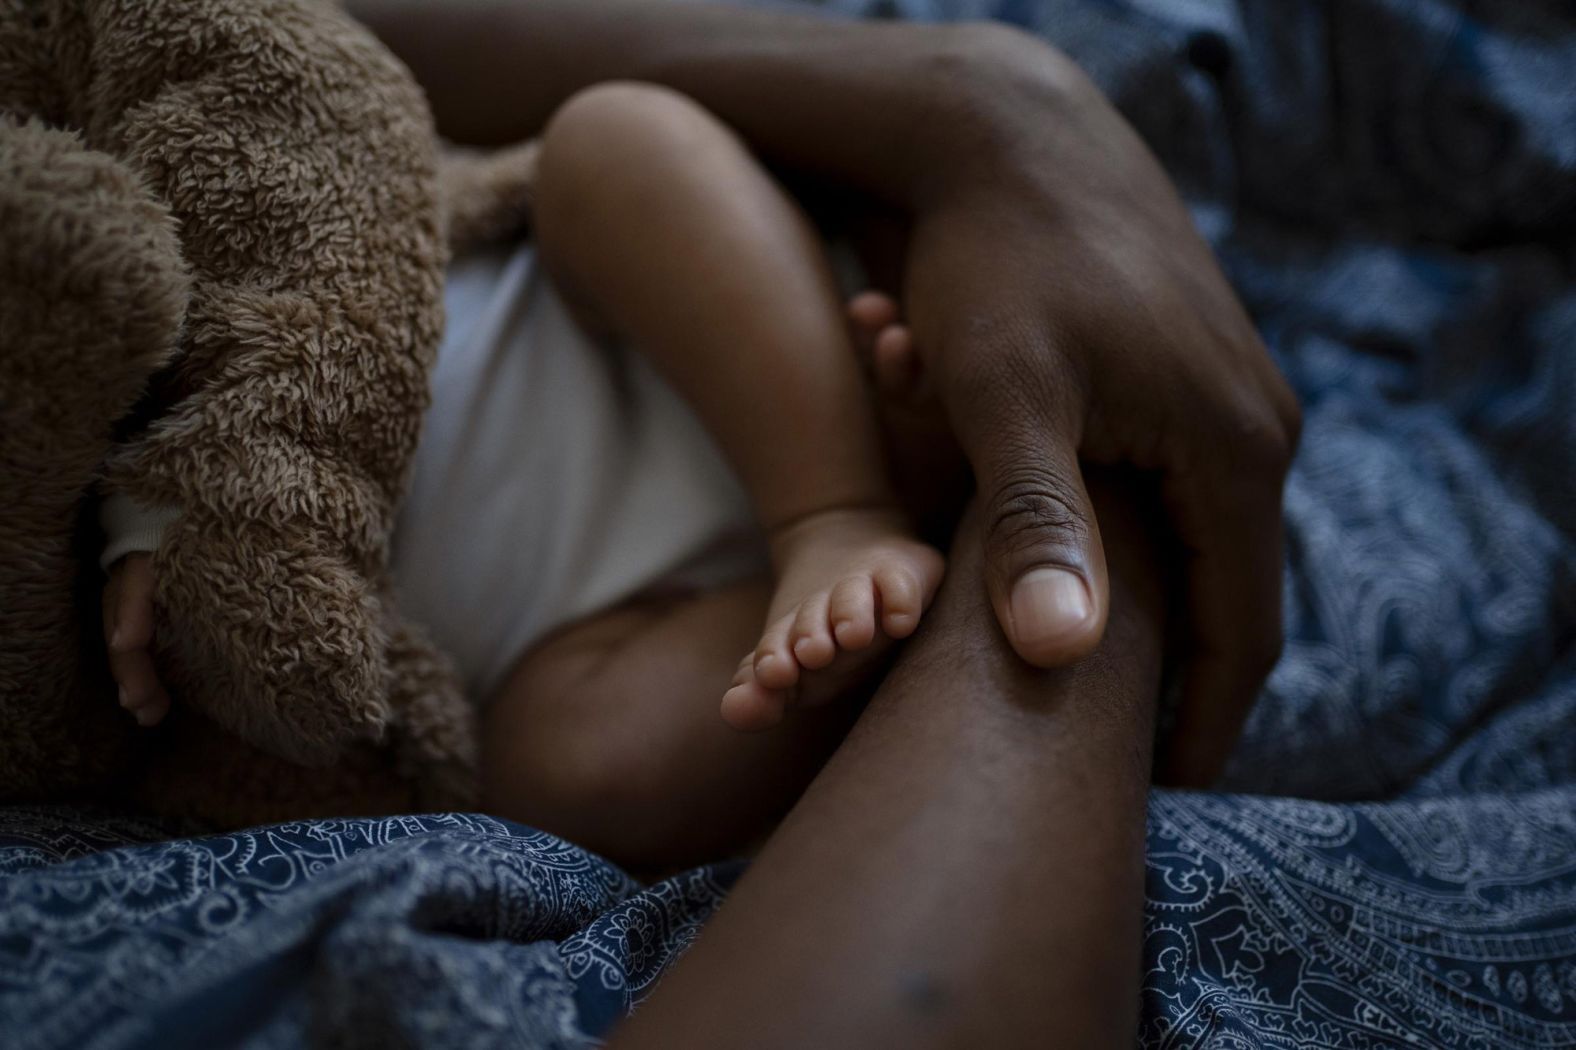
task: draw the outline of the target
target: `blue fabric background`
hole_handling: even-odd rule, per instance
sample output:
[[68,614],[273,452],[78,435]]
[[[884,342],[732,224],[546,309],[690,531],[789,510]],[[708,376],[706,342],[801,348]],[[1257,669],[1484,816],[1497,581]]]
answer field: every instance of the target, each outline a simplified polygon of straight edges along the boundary
[[[848,3],[825,4],[844,13],[921,18],[998,17],[1052,38],[1087,66],[1164,159],[1307,408],[1306,438],[1288,486],[1287,649],[1247,729],[1223,794],[1153,794],[1141,1041],[1149,1047],[1555,1047],[1576,1045],[1576,224],[1576,12],[1556,0],[1498,3],[1446,0],[972,0]],[[21,1048],[250,1044],[587,1046],[646,992],[724,896],[738,866],[710,866],[643,888],[609,865],[552,837],[476,815],[318,821],[174,842],[149,822],[65,810],[0,810],[0,1044]]]

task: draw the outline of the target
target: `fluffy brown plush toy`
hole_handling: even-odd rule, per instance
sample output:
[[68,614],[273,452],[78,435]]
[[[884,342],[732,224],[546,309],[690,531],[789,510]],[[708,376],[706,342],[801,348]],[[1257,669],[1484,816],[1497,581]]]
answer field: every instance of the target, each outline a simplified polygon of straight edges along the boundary
[[[230,825],[314,814],[465,806],[473,797],[474,763],[471,718],[449,664],[393,606],[386,569],[389,535],[427,398],[427,374],[440,333],[444,250],[434,137],[423,99],[402,66],[332,6],[307,0],[0,0],[0,721],[0,800],[115,793],[160,812]],[[93,503],[96,488],[180,511],[154,556],[159,670],[177,702],[163,727],[143,733],[117,707],[102,651]],[[459,181],[492,206],[520,193],[496,162],[460,169]],[[473,207],[467,231],[497,229]]]

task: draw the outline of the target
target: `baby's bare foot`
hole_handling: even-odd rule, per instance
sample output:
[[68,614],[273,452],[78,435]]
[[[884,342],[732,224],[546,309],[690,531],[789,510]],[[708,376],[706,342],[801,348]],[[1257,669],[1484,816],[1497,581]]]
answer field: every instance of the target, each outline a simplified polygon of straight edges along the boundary
[[723,697],[722,714],[727,723],[741,730],[765,729],[779,721],[791,698],[799,704],[813,704],[833,698],[879,658],[889,642],[912,634],[934,595],[944,570],[941,553],[915,539],[902,514],[891,508],[829,509],[796,521],[771,536],[773,556],[780,572],[765,631],[755,651],[740,664],[733,686]]
[[972,475],[929,379],[921,348],[902,318],[898,303],[888,294],[868,290],[853,297],[846,306],[851,342],[875,389],[875,409],[881,425],[892,478],[911,519],[919,525],[921,534],[932,538],[948,535],[972,486]]

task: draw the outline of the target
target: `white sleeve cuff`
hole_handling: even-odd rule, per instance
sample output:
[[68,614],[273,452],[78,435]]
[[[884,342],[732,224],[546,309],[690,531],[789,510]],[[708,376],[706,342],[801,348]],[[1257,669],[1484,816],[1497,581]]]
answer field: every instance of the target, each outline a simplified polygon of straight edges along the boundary
[[126,554],[137,552],[152,552],[158,548],[164,531],[179,515],[179,508],[174,506],[146,507],[120,492],[113,492],[100,502],[99,521],[106,537],[106,545],[100,559],[100,567],[106,571]]

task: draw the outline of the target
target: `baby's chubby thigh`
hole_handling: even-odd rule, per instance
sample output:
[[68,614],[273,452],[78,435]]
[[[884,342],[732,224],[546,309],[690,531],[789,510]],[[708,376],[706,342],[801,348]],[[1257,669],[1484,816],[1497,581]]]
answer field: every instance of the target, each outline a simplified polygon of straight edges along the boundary
[[741,652],[749,651],[762,624],[772,590],[765,577],[705,591],[631,601],[562,629],[527,652],[483,714],[482,751],[484,809],[565,837],[628,867],[649,870],[716,859],[756,838],[790,807],[852,722],[859,705],[835,705],[804,712],[775,733],[743,736],[722,723],[716,699],[728,688]]

